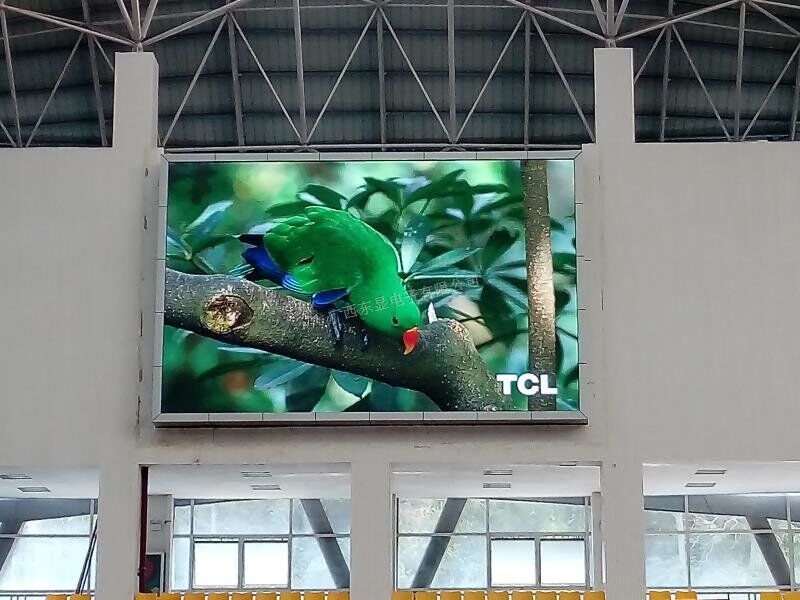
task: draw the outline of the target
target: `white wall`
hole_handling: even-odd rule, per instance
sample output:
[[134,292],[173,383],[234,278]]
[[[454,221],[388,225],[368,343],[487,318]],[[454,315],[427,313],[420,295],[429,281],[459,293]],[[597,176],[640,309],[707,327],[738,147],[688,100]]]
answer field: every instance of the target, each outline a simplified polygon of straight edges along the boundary
[[[573,460],[602,461],[609,588],[621,595],[642,587],[641,524],[629,514],[641,509],[641,462],[724,460],[781,460],[798,458],[795,429],[800,407],[793,394],[800,287],[797,272],[800,172],[800,144],[636,144],[612,133],[626,128],[627,119],[613,113],[619,128],[598,127],[599,143],[587,146],[577,163],[581,265],[581,298],[582,403],[591,423],[584,427],[431,427],[234,430],[152,430],[147,369],[139,386],[139,363],[147,364],[153,328],[144,318],[145,339],[139,340],[139,314],[152,311],[153,238],[143,230],[144,218],[154,219],[155,193],[151,175],[159,154],[155,146],[154,63],[150,54],[119,55],[114,149],[56,149],[0,150],[0,193],[3,198],[0,273],[5,284],[0,299],[0,377],[4,406],[0,423],[0,465],[95,465],[101,467],[101,515],[107,515],[100,542],[99,591],[101,600],[128,596],[134,585],[135,549],[122,541],[135,536],[137,463],[351,462],[360,487],[384,489],[384,466],[400,462],[523,463]],[[370,570],[353,568],[354,600],[373,598],[390,583],[385,577],[373,581]],[[622,50],[601,50],[611,63],[597,66],[624,87],[631,68]],[[598,86],[598,120],[628,104],[617,86]],[[380,550],[370,569],[390,568],[390,557]],[[385,503],[361,503],[362,509],[384,511]],[[377,512],[364,517],[369,524],[389,515]],[[370,548],[359,547],[352,556],[368,556]]]

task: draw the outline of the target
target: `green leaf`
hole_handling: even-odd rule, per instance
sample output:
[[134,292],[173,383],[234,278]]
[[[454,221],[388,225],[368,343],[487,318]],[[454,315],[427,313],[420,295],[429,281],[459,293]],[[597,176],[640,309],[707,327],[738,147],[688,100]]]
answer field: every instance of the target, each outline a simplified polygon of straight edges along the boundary
[[174,258],[180,258],[188,261],[191,258],[192,250],[177,233],[172,227],[168,226],[167,229],[167,247],[166,249],[167,257]]
[[519,231],[510,231],[506,229],[498,229],[491,234],[486,244],[481,253],[481,263],[484,270],[492,266],[519,238]]
[[511,302],[527,312],[528,308],[528,296],[515,286],[501,277],[494,276],[487,279],[487,284],[495,288],[499,291]]
[[401,243],[399,252],[401,265],[401,271],[406,272],[410,271],[420,254],[425,245],[430,230],[426,217],[416,216],[408,222],[403,232],[403,238]]
[[470,188],[473,194],[501,193],[508,193],[509,189],[506,184],[498,183],[493,184],[480,184],[472,186]]
[[313,365],[290,359],[282,359],[273,363],[266,369],[262,373],[256,380],[254,384],[255,389],[266,390],[282,385],[303,374],[313,367]]
[[338,192],[325,186],[314,184],[308,184],[301,192],[309,195],[318,200],[328,207],[338,209],[344,209],[346,205],[346,197]]
[[421,268],[415,271],[415,275],[419,275],[437,271],[443,268],[455,265],[479,252],[480,248],[468,248],[460,248],[448,251],[435,257],[429,261]]
[[319,401],[313,407],[312,412],[343,412],[361,400],[360,396],[349,392],[340,385],[339,385],[334,377],[332,372],[323,394]]
[[522,200],[521,196],[513,195],[509,194],[500,198],[500,199],[485,204],[479,208],[473,213],[476,215],[482,215],[497,210],[503,209],[511,206],[520,207],[522,206]]
[[382,180],[369,177],[364,177],[366,184],[367,182],[368,189],[372,189],[374,193],[378,192],[382,193],[394,202],[399,206],[402,205],[402,186],[391,180]]
[[370,381],[368,378],[343,371],[332,370],[331,375],[338,385],[343,389],[359,398],[363,397],[369,385]]
[[247,360],[221,363],[199,374],[195,380],[197,383],[220,377],[232,372],[247,370],[256,368],[262,366],[270,361],[270,357],[264,357]]
[[405,202],[405,207],[413,203],[422,200],[450,195],[451,191],[451,187],[456,180],[464,173],[464,169],[457,169],[430,183],[418,188],[406,197]]
[[272,205],[272,206],[264,212],[264,217],[269,220],[280,218],[295,216],[295,215],[302,214],[305,208],[315,204],[315,203],[303,200],[298,200],[296,201],[284,202]]
[[185,228],[184,236],[187,243],[192,247],[202,242],[210,233],[216,229],[223,219],[228,208],[233,205],[233,201],[227,200],[214,203],[207,206],[197,218]]
[[216,235],[211,235],[202,240],[198,243],[194,245],[193,249],[194,253],[198,253],[202,251],[228,242],[236,238],[234,236],[226,234],[214,234]]
[[239,346],[219,346],[216,350],[237,354],[246,354],[261,355],[265,355],[270,354],[263,350],[249,347]]

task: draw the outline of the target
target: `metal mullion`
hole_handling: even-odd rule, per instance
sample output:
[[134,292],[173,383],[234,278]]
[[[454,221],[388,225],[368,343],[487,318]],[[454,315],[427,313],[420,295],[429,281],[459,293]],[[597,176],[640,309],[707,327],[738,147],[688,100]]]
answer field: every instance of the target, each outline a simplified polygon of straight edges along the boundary
[[190,499],[190,519],[189,542],[189,577],[188,586],[190,590],[194,590],[194,519],[195,499]]
[[238,539],[237,576],[237,589],[244,589],[244,537]]
[[484,499],[485,525],[484,529],[486,540],[486,583],[487,587],[491,587],[492,582],[491,571],[491,532],[489,522],[489,507],[490,499]]
[[684,542],[685,556],[687,579],[687,585],[688,589],[692,589],[692,585],[691,564],[690,557],[688,517],[689,513],[689,499],[688,495],[684,495],[684,527],[685,531],[684,536]]
[[537,588],[542,588],[541,575],[541,537],[534,537],[535,549],[535,567],[536,575],[535,579]]
[[288,577],[287,586],[290,591],[292,589],[293,581],[293,564],[292,560],[293,554],[293,542],[294,540],[293,519],[295,499],[291,498],[289,504],[289,523],[288,540],[287,559],[288,563],[287,567],[288,573]]

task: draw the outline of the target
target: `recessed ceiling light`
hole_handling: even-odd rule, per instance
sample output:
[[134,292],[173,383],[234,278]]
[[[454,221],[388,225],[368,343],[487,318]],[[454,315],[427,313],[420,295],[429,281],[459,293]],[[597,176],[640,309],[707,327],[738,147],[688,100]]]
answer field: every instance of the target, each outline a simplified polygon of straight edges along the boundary
[[271,472],[263,471],[242,471],[241,474],[243,478],[268,478],[272,477]]
[[695,471],[695,475],[717,476],[721,476],[726,474],[727,470],[725,469],[699,469]]
[[42,486],[24,486],[18,488],[19,491],[25,493],[48,493],[51,491],[49,488]]
[[483,482],[483,489],[510,489],[513,485],[509,482]]
[[254,484],[250,486],[253,491],[277,491],[281,490],[281,486],[277,484]]
[[716,484],[716,482],[688,482],[685,487],[688,488],[713,488]]
[[0,480],[30,480],[33,478],[27,474],[21,473],[11,473],[9,474],[0,474]]
[[514,472],[510,469],[487,469],[483,471],[483,476],[512,476]]

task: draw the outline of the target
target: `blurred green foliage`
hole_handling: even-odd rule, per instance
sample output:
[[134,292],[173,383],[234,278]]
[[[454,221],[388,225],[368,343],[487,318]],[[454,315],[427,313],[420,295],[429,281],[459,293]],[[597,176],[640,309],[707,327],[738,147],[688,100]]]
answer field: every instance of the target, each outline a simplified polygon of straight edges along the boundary
[[[439,317],[455,318],[465,324],[491,372],[522,373],[528,368],[528,300],[520,163],[516,161],[450,161],[428,162],[389,161],[383,162],[171,163],[168,193],[167,266],[186,273],[242,274],[242,245],[234,236],[243,233],[263,233],[277,222],[315,204],[346,210],[384,234],[396,246],[402,275],[409,290],[413,290],[423,313],[432,303]],[[164,332],[162,410],[168,412],[438,411],[438,407],[423,394],[253,349],[230,346],[187,331],[166,327]],[[562,188],[565,171],[571,188],[550,190],[554,271],[557,317],[558,410],[579,409],[575,232],[571,163],[550,161],[560,165]],[[514,397],[514,408],[528,410],[527,397]]]

